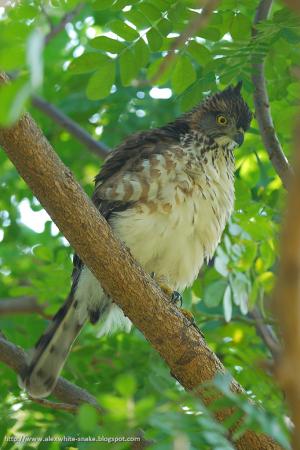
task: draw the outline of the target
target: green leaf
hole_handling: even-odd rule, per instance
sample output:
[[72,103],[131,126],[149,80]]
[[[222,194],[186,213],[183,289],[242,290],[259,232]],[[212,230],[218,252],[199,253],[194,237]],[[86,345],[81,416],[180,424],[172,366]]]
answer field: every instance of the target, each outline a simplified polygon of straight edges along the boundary
[[77,421],[80,429],[85,432],[92,432],[95,428],[97,424],[97,419],[98,419],[96,410],[90,405],[88,404],[83,404],[80,408],[77,417]]
[[161,11],[158,9],[153,5],[147,2],[144,1],[140,3],[138,7],[140,12],[152,21],[154,21],[158,20],[161,16]]
[[214,263],[215,268],[222,276],[227,277],[229,273],[228,265],[229,261],[229,257],[228,256],[222,249],[223,248],[219,248]]
[[252,266],[257,253],[257,244],[255,241],[245,240],[243,243],[244,250],[242,256],[239,260],[237,264],[237,265],[240,269],[245,271],[246,270],[250,269]]
[[156,25],[157,30],[164,36],[166,36],[170,33],[171,33],[173,29],[173,25],[171,21],[166,19],[161,19]]
[[162,37],[158,31],[153,27],[147,32],[147,38],[150,48],[153,52],[159,51],[162,45],[163,41]]
[[231,289],[230,285],[228,285],[225,290],[223,300],[224,317],[226,322],[230,322],[230,321],[232,317],[232,306],[231,293]]
[[109,52],[118,54],[123,50],[127,47],[126,46],[123,42],[121,42],[115,39],[109,38],[105,36],[100,36],[95,38],[90,41],[91,46],[97,49]]
[[[150,81],[153,78],[155,78],[155,84],[159,85],[163,85],[164,84],[168,81],[171,76],[173,69],[174,65],[173,61],[161,75],[160,76],[160,69],[164,62],[164,58],[159,58],[152,61],[154,62],[149,65],[147,72],[147,77]],[[157,75],[159,75],[158,79]]]
[[287,88],[289,94],[290,94],[292,98],[299,99],[300,95],[300,84],[299,82],[296,82],[289,84]]
[[100,69],[104,65],[110,62],[112,60],[108,56],[97,53],[85,53],[77,58],[73,60],[67,70],[73,73],[71,74],[79,74],[88,73]]
[[134,53],[136,65],[139,68],[145,67],[147,64],[149,60],[150,54],[148,46],[147,46],[142,38],[138,39],[132,48],[132,50]]
[[138,67],[136,63],[135,54],[131,49],[127,49],[121,54],[119,59],[120,69],[120,73],[121,79],[123,86],[128,86],[130,85],[133,78],[135,78],[138,72]]
[[92,3],[92,8],[97,11],[99,11],[107,9],[111,7],[115,2],[115,0],[94,0]]
[[170,4],[172,5],[173,0],[150,0],[148,1],[157,7],[155,8],[159,8],[162,11],[168,10],[170,8]]
[[47,261],[52,261],[53,259],[53,253],[50,248],[42,245],[40,245],[35,247],[33,252],[36,257],[42,260]]
[[[112,10],[121,11],[124,7],[128,5],[128,0],[115,0],[112,6],[111,5]],[[136,0],[131,0],[130,3],[132,4],[136,2]]]
[[177,58],[177,60],[172,77],[172,87],[175,93],[179,94],[182,92],[196,80],[196,73],[192,63],[187,55],[182,55]]
[[136,385],[136,381],[131,375],[127,374],[121,374],[117,379],[115,383],[115,386],[117,390],[122,396],[127,397],[131,397],[135,394],[137,386]]
[[131,10],[124,13],[125,18],[135,25],[138,29],[142,30],[149,27],[150,26],[152,26],[151,22],[138,10],[140,9],[132,8]]
[[231,22],[229,29],[231,36],[236,40],[248,40],[251,32],[251,22],[248,17],[240,13],[236,14],[235,14]]
[[196,105],[200,103],[203,97],[203,95],[201,87],[202,87],[200,83],[196,82],[186,90],[182,95],[181,100],[180,102],[182,111],[187,111],[189,110]]
[[202,44],[198,43],[195,41],[190,41],[188,45],[187,50],[191,55],[200,65],[205,66],[208,62],[212,60],[212,57],[210,51]]
[[207,306],[212,307],[218,306],[222,299],[224,295],[225,290],[227,286],[227,282],[224,280],[219,280],[209,284],[206,288],[205,286],[204,295],[204,301]]
[[274,246],[271,240],[265,240],[261,243],[260,248],[260,254],[261,254],[264,266],[266,269],[271,267],[274,264],[276,257]]
[[139,37],[139,33],[131,27],[129,26],[124,22],[120,20],[116,20],[109,23],[108,26],[112,32],[113,32],[122,38],[127,41],[131,41],[136,39]]
[[269,293],[273,290],[275,281],[275,277],[273,272],[266,272],[264,273],[259,275],[257,278],[258,283],[262,285],[265,291]]
[[0,86],[0,124],[4,126],[9,126],[18,119],[25,108],[25,105],[31,93],[31,88],[29,82],[23,78],[20,78],[10,83]]
[[128,413],[128,401],[127,397],[122,397],[122,398],[108,394],[102,394],[99,396],[99,400],[102,406],[109,412],[111,416],[120,419],[124,419],[127,417]]
[[103,64],[101,68],[90,77],[86,90],[87,97],[91,100],[96,100],[104,98],[109,94],[112,86],[115,80],[115,61],[110,60]]
[[247,299],[248,301],[248,296],[249,292],[248,292],[250,285],[250,283],[248,279],[245,274],[237,272],[230,282],[232,290],[233,297],[233,301],[235,305],[240,306],[240,311],[241,309],[242,314],[247,314],[248,310]]
[[36,292],[34,292],[34,288],[31,286],[17,286],[13,288],[12,287],[9,291],[9,293],[12,297],[25,296],[30,296],[36,294]]
[[213,41],[217,41],[220,40],[221,36],[219,29],[214,27],[206,27],[208,28],[201,29],[197,34],[197,36],[199,36],[205,39]]

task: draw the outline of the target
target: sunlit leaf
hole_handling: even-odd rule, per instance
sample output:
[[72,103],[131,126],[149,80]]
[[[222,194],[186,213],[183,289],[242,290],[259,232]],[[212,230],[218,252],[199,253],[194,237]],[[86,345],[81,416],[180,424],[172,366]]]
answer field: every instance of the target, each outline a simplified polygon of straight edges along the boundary
[[172,77],[172,87],[174,92],[178,94],[182,92],[196,80],[196,73],[193,65],[190,60],[186,55],[182,55],[177,58],[177,60]]
[[126,47],[124,43],[115,39],[110,38],[105,36],[99,36],[90,41],[91,45],[91,46],[97,49],[105,51],[112,53],[119,53],[125,49]]
[[111,60],[103,64],[101,68],[90,77],[86,90],[87,97],[91,100],[97,100],[105,97],[109,94],[115,79],[115,62]]
[[122,21],[120,20],[116,20],[114,21],[109,23],[108,25],[111,31],[112,31],[119,36],[124,39],[128,41],[130,41],[135,39],[139,37],[139,36],[138,32],[128,25]]

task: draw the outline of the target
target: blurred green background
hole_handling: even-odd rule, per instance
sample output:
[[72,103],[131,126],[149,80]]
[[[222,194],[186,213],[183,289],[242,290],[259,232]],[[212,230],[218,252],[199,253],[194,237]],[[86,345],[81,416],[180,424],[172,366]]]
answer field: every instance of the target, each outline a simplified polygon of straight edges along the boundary
[[[159,76],[159,66],[175,40],[199,12],[199,2],[191,0],[96,0],[84,3],[54,0],[50,2],[26,1],[12,7],[0,7],[0,68],[10,75],[12,83],[0,88],[0,125],[9,125],[28,109],[65,164],[69,167],[88,194],[92,194],[94,177],[104,161],[90,151],[67,131],[31,104],[32,95],[39,95],[75,121],[97,140],[112,148],[133,132],[164,124],[201,101],[207,94],[243,79],[243,94],[253,111],[251,61],[266,58],[266,78],[276,130],[287,156],[291,155],[293,127],[300,85],[293,76],[293,68],[300,60],[299,20],[279,1],[274,3],[270,19],[260,23],[258,39],[251,40],[251,28],[258,0],[222,0],[210,18],[208,26],[196,33],[178,53],[166,71]],[[44,407],[29,400],[18,388],[15,373],[0,363],[0,441],[3,449],[33,448],[132,449],[132,443],[16,443],[5,441],[4,436],[136,436],[141,428],[152,450],[227,450],[235,448],[227,439],[227,429],[240,417],[244,418],[239,434],[249,427],[270,434],[288,449],[287,410],[282,393],[275,383],[270,368],[274,360],[270,349],[257,333],[253,311],[261,315],[265,328],[276,337],[276,326],[270,312],[270,301],[278,257],[278,235],[285,192],[263,146],[256,121],[254,119],[244,145],[236,151],[236,198],[235,209],[213,261],[201,271],[193,287],[184,293],[184,306],[191,310],[209,345],[233,375],[262,409],[229,393],[227,378],[213,381],[224,393],[225,401],[214,408],[236,404],[241,412],[228,423],[218,425],[209,411],[170,376],[169,370],[138,330],[97,339],[94,326],[88,325],[77,341],[62,375],[95,395],[108,413],[100,415],[89,405],[82,406],[76,415]],[[46,313],[53,314],[65,299],[70,286],[71,260],[72,250],[18,174],[5,153],[0,151],[0,299],[34,296],[42,306],[47,302]],[[32,347],[46,326],[47,320],[37,314],[0,315],[0,328],[8,339],[26,349]],[[71,11],[71,21],[43,45],[43,39]]]

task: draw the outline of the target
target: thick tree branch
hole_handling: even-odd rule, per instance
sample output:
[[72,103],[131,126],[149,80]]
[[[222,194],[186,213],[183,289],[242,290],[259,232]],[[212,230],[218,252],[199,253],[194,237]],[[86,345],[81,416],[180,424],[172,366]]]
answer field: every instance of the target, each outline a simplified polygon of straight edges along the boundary
[[[214,353],[208,348],[200,332],[190,322],[167,298],[158,287],[152,278],[143,271],[125,247],[113,234],[111,229],[75,180],[70,170],[63,165],[40,130],[27,113],[12,128],[0,130],[0,144],[41,203],[84,262],[89,267],[100,282],[104,290],[110,295],[145,336],[169,366],[172,374],[186,389],[195,393],[207,404],[209,400],[203,393],[202,383],[211,381],[217,373],[226,371]],[[240,450],[259,449],[281,449],[270,437],[247,430],[235,445]],[[230,416],[234,409],[227,409],[216,412],[217,419],[221,421]],[[231,387],[234,392],[240,393],[244,392],[243,388],[233,379]]]
[[295,175],[291,180],[287,204],[287,209],[282,230],[281,247],[281,256],[279,272],[275,294],[275,308],[284,341],[284,347],[278,369],[278,377],[286,393],[290,406],[292,414],[292,420],[295,425],[293,440],[293,450],[300,450],[300,410],[299,406],[300,394],[300,280],[300,199],[299,195],[300,189],[300,115],[299,113],[296,128],[297,132],[294,155],[294,169]]
[[203,2],[204,1],[200,0],[199,4],[199,8],[203,8],[202,9],[201,13],[196,15],[196,17],[188,24],[186,28],[173,42],[168,52],[158,70],[154,75],[149,81],[148,83],[153,84],[157,82],[170,66],[170,65],[176,56],[176,51],[182,48],[190,37],[194,36],[196,32],[205,27],[208,22],[211,15],[218,4],[220,0],[208,0],[203,6]]
[[[63,404],[47,401],[49,407],[56,409],[61,409],[66,410],[68,407],[70,412],[74,412],[81,403],[89,403],[101,412],[101,408],[95,397],[90,394],[86,390],[79,387],[60,377],[52,394]],[[26,369],[26,353],[22,348],[15,345],[7,340],[4,336],[0,334],[0,360],[17,373],[20,374]],[[64,406],[62,409],[59,405]]]
[[91,152],[101,158],[106,158],[109,152],[109,150],[104,144],[99,142],[92,138],[90,134],[87,132],[74,121],[67,116],[61,111],[53,105],[49,103],[43,99],[37,96],[32,96],[32,105],[41,111],[49,117],[56,123],[60,126],[65,129],[87,148]]
[[[292,170],[282,148],[279,140],[276,134],[270,108],[268,95],[264,73],[264,61],[258,61],[254,60],[252,66],[252,78],[254,86],[254,100],[256,116],[263,142],[267,151],[274,168],[281,179],[284,186],[287,188],[292,175]],[[272,0],[261,0],[258,6],[253,24],[254,26],[252,34],[254,40],[257,35],[256,25],[261,21],[267,19],[272,5]]]

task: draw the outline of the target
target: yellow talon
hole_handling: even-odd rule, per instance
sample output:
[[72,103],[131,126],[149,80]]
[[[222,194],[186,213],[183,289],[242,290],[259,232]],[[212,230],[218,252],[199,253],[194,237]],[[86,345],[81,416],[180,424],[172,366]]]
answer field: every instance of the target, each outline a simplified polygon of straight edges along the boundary
[[159,286],[164,293],[169,297],[171,297],[173,293],[173,289],[172,289],[166,284],[162,283],[158,283]]
[[183,308],[179,308],[182,314],[193,324],[195,324],[195,320],[193,315],[190,311]]

